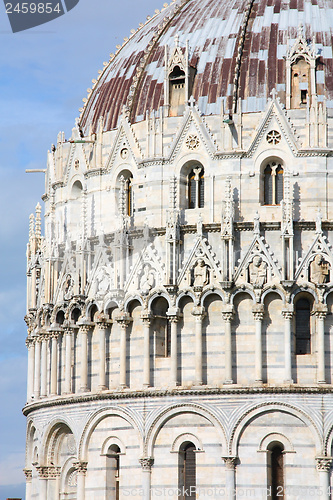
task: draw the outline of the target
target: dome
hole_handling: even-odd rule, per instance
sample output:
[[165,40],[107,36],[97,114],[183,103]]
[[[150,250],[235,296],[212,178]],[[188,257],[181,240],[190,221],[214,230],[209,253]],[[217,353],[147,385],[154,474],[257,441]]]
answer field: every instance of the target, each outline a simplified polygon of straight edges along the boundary
[[308,45],[315,53],[318,85],[325,83],[326,89],[327,107],[333,107],[333,58],[332,53],[333,17],[333,2],[329,0],[303,0],[298,2],[291,0],[273,2],[236,0],[221,1],[211,0],[192,0],[174,3],[157,13],[128,38],[106,65],[89,96],[81,115],[81,126],[87,132],[96,131],[98,119],[103,116],[104,130],[111,130],[117,127],[119,117],[125,107],[132,123],[143,120],[147,112],[156,111],[165,104],[164,80],[165,76],[165,47],[173,48],[176,40],[184,54],[188,43],[188,63],[193,72],[190,92],[194,97],[204,115],[220,114],[222,101],[226,110],[230,112],[236,107],[236,101],[242,100],[242,111],[247,112],[262,111],[273,88],[277,90],[280,98],[284,103],[286,90],[285,79],[286,56],[301,31]]

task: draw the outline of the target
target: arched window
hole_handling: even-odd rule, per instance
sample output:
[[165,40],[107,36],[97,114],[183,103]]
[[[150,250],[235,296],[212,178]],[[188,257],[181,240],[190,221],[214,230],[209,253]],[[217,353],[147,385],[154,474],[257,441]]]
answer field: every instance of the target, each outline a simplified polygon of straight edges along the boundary
[[181,492],[181,498],[185,500],[186,499],[196,499],[196,456],[195,452],[196,448],[192,442],[184,442],[180,448],[179,455],[179,488]]
[[118,179],[119,191],[119,197],[118,201],[119,211],[123,216],[132,216],[134,211],[133,204],[133,178],[131,172],[126,170],[121,173]]
[[268,493],[267,497],[273,500],[285,499],[284,492],[284,456],[283,452],[284,448],[282,444],[277,442],[273,442],[268,448],[269,455],[268,466]]
[[133,202],[132,183],[132,179],[131,177],[127,179],[125,184],[126,198],[126,207],[128,217],[133,215]]
[[169,76],[169,88],[170,116],[177,116],[183,113],[184,108],[185,100],[185,73],[177,64],[173,69]]
[[269,162],[264,169],[264,205],[280,205],[283,198],[283,168],[281,164],[274,161]]
[[311,321],[310,323],[311,306],[309,300],[305,298],[300,298],[296,304],[296,345],[295,354],[311,354]]
[[299,57],[296,61],[291,68],[291,108],[298,108],[305,107],[307,103],[307,98],[311,96],[310,73],[311,75],[310,65],[303,57]]
[[117,445],[113,445],[109,447],[106,457],[106,488],[107,498],[111,500],[119,500],[119,492],[120,470],[120,454],[121,450]]
[[193,168],[190,173],[188,177],[188,208],[192,209],[197,208],[204,208],[204,169],[200,167],[197,168]]

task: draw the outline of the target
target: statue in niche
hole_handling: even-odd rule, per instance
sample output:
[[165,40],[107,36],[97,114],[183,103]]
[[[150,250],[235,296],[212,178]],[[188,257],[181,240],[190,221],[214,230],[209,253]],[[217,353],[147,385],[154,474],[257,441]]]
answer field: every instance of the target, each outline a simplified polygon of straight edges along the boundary
[[155,284],[155,278],[154,273],[148,264],[145,264],[143,270],[143,274],[140,279],[140,283],[139,286],[140,290],[143,295],[147,295],[154,286]]
[[249,280],[251,284],[255,287],[262,287],[267,281],[267,264],[263,260],[260,255],[255,255],[253,259],[249,266]]
[[64,300],[71,300],[73,296],[73,292],[74,282],[70,274],[67,274],[64,280],[63,285],[63,294]]
[[94,282],[94,294],[98,296],[103,296],[106,294],[110,287],[110,274],[108,268],[105,266],[101,266],[97,271],[95,275]]
[[209,272],[208,267],[203,259],[198,259],[193,271],[194,280],[193,281],[193,286],[198,286],[202,287],[208,284],[209,282]]
[[330,267],[328,263],[326,262],[321,254],[317,254],[310,266],[310,281],[316,284],[323,284],[328,282],[329,280],[329,275]]

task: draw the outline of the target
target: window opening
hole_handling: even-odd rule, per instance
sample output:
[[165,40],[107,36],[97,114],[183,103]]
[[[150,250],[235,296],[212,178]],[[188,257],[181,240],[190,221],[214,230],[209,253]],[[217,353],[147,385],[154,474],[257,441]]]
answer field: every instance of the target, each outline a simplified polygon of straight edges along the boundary
[[267,498],[271,500],[280,500],[285,498],[284,493],[284,449],[281,443],[274,443],[268,451],[270,452],[269,456],[268,469],[268,493]]
[[188,177],[188,208],[192,209],[197,208],[204,208],[204,169],[200,167],[198,168],[194,168],[190,173]]
[[195,500],[196,496],[196,458],[195,451],[196,449],[194,444],[190,442],[184,443],[183,448],[180,449],[179,456],[179,488],[181,492],[181,498],[185,500],[186,499]]
[[296,306],[296,354],[302,355],[311,353],[311,336],[310,319],[311,309],[309,301],[305,298],[302,298],[297,301]]
[[266,166],[264,170],[264,205],[280,205],[283,198],[283,173],[284,173],[282,165],[273,161]]

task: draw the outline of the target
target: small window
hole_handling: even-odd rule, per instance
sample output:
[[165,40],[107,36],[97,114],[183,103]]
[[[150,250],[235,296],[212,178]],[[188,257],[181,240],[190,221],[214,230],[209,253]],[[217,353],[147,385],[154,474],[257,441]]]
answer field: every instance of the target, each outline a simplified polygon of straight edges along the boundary
[[180,498],[184,499],[196,499],[196,453],[195,455],[196,448],[194,444],[190,442],[185,442],[181,447],[179,453],[179,487],[181,494]]
[[309,90],[311,88],[310,69],[310,65],[302,56],[291,66],[291,109],[306,107]]
[[200,168],[194,168],[190,173],[188,177],[188,208],[192,209],[197,208],[204,208],[204,200],[205,202],[204,193],[204,169],[199,167]]
[[305,298],[302,298],[297,301],[296,306],[296,346],[295,353],[300,355],[309,354],[311,353],[311,324],[310,320],[311,308],[310,302]]
[[268,450],[270,453],[268,463],[268,491],[267,498],[271,500],[277,500],[285,498],[284,493],[284,455],[283,453],[284,449],[282,444],[275,442],[270,446]]
[[264,172],[264,205],[280,205],[283,198],[283,185],[284,187],[283,178],[283,168],[281,164],[273,161],[266,165]]
[[130,178],[129,177],[126,181],[125,187],[126,191],[126,204],[127,214],[128,216],[132,216],[133,214],[133,200],[132,183],[132,179]]
[[178,116],[182,114],[184,110],[185,102],[185,73],[181,70],[179,66],[175,66],[173,70],[169,75],[169,79],[170,111],[170,116]]
[[119,500],[119,492],[120,470],[120,448],[116,445],[112,445],[109,449],[107,454],[106,475],[106,484],[107,498],[114,500]]

